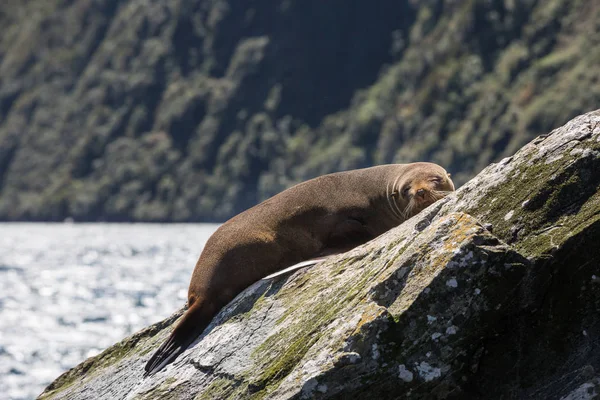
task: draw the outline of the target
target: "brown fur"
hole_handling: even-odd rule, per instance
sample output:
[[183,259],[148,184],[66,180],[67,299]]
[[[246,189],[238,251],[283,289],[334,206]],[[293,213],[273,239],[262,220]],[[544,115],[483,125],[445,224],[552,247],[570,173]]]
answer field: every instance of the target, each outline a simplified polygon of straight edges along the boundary
[[345,251],[370,240],[403,222],[455,188],[446,171],[438,165],[427,163],[386,165],[325,175],[297,185],[243,212],[226,222],[209,238],[193,272],[188,293],[188,309],[168,340],[163,344],[146,365],[147,375],[158,370],[182,352],[200,335],[218,311],[249,285],[269,274],[299,262],[324,255]]

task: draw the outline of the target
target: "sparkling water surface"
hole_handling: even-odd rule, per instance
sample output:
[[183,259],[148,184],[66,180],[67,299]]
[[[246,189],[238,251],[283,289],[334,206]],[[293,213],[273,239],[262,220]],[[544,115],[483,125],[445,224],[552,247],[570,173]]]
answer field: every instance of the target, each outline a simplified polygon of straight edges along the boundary
[[212,224],[56,224],[6,223],[0,226],[0,399],[33,399],[53,380],[65,371],[136,331],[168,316],[185,304],[188,284],[195,263],[206,241],[219,225]]

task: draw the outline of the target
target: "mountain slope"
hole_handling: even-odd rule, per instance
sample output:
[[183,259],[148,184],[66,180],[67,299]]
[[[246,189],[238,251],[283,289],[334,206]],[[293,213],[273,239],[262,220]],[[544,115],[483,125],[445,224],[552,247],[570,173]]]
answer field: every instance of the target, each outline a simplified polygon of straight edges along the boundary
[[7,220],[103,220],[194,221],[223,220],[294,183],[327,172],[382,163],[427,160],[443,164],[460,184],[492,161],[513,152],[533,137],[600,103],[600,85],[596,71],[600,56],[600,6],[591,0],[517,1],[398,1],[366,2],[281,0],[272,2],[117,0],[14,0],[0,7],[0,218]]

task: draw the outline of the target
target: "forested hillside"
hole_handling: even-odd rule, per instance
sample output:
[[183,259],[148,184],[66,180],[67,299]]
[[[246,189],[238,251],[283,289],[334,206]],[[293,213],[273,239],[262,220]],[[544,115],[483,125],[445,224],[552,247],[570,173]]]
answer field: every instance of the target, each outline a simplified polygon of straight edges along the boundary
[[511,154],[536,135],[548,132],[576,115],[600,107],[600,2],[593,0],[389,0],[376,1],[320,0],[9,0],[0,4],[0,219],[7,220],[146,221],[221,221],[297,182],[327,172],[393,162],[434,161],[450,170],[459,185],[490,163]]

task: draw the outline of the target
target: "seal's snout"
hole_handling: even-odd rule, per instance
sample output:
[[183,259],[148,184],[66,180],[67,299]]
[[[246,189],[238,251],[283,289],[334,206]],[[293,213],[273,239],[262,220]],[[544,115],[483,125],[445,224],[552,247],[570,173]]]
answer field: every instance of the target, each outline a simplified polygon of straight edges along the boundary
[[416,187],[414,191],[413,197],[415,201],[418,205],[422,207],[426,207],[434,201],[435,201],[431,193],[432,189],[428,185],[427,183],[423,183],[423,184]]

